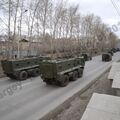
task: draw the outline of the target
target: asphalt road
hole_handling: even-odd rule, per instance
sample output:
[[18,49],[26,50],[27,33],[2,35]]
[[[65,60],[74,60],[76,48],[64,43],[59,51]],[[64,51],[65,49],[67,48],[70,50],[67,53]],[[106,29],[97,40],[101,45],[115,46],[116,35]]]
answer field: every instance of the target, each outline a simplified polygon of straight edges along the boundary
[[[22,82],[15,81],[10,79],[6,77],[4,78],[0,78],[0,120],[37,120],[39,119],[64,102],[64,101],[68,99],[72,96],[77,92],[83,89],[90,83],[103,73],[110,67],[112,62],[102,62],[101,60],[101,56],[96,56],[98,57],[94,57],[92,61],[86,62],[84,73],[83,77],[74,82],[70,82],[70,84],[66,87],[61,88],[61,87],[46,85],[42,80],[40,77],[32,78]],[[113,61],[116,61],[120,59],[120,51],[113,56]]]

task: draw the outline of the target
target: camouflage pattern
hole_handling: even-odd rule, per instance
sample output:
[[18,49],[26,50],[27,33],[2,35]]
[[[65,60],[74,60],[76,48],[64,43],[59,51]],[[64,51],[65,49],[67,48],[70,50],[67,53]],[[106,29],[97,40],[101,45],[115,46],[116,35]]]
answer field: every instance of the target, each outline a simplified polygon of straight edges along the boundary
[[112,55],[109,53],[103,53],[102,56],[102,61],[107,62],[111,61],[112,59]]
[[5,74],[9,77],[13,79],[16,79],[23,80],[27,79],[28,76],[36,76],[40,75],[40,72],[39,63],[45,59],[46,59],[46,60],[50,58],[47,57],[34,57],[30,58],[19,59],[9,60],[5,60],[1,61],[2,67]]
[[82,53],[81,56],[83,56],[86,62],[87,61],[92,60],[92,56],[88,53]]
[[66,86],[68,84],[69,80],[76,80],[77,77],[81,77],[83,73],[83,70],[85,65],[85,61],[83,57],[79,57],[75,58],[60,60],[50,60],[41,62],[40,66],[41,70],[42,77],[45,83],[46,82],[48,84],[55,84],[61,86]]

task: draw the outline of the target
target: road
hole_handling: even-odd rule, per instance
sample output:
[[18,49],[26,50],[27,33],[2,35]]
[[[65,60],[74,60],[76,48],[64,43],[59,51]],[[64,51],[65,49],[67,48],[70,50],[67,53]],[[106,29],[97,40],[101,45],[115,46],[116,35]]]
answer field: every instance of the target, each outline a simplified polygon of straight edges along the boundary
[[94,57],[92,61],[90,61],[86,62],[85,68],[84,72],[83,77],[74,82],[70,82],[70,84],[66,87],[61,88],[61,87],[46,85],[42,80],[40,77],[32,78],[25,81],[19,82],[12,80],[6,77],[4,78],[0,78],[0,120],[37,120],[41,118],[61,104],[72,96],[77,92],[84,89],[85,87],[93,81],[99,76],[107,70],[111,65],[111,63],[120,59],[120,54],[118,51],[113,57],[113,61],[111,62],[102,62],[101,60],[101,56]]

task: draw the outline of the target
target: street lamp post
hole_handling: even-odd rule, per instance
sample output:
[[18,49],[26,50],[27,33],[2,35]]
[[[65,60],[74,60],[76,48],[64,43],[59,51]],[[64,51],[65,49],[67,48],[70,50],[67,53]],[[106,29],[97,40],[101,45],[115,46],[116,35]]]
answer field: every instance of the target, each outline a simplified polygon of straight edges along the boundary
[[19,43],[21,39],[21,31],[22,19],[23,14],[27,12],[29,10],[26,10],[22,13],[21,14],[18,21],[20,22],[20,25],[18,25],[18,34],[19,38],[18,36],[17,47],[17,58],[20,58],[20,44]]

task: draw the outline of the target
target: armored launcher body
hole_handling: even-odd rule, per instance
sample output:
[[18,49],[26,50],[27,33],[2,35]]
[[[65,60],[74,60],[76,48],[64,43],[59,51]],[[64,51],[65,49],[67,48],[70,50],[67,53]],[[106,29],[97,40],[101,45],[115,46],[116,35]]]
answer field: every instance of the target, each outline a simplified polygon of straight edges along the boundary
[[60,86],[67,86],[68,82],[69,84],[69,80],[71,81],[75,81],[77,78],[82,77],[83,73],[83,70],[85,65],[85,61],[83,57],[77,57],[79,58],[75,58],[63,60],[58,60],[60,61],[53,60],[43,61],[40,65],[42,77],[44,82],[46,82],[48,84],[54,84]]
[[86,62],[87,61],[92,60],[92,56],[90,54],[86,53],[82,53],[81,56],[83,56]]
[[45,59],[50,59],[47,57],[33,57],[31,58],[18,59],[12,60],[5,60],[1,61],[2,67],[5,74],[9,77],[13,79],[24,80],[28,78],[30,76],[36,76],[40,75],[40,70],[39,63]]
[[107,52],[111,54],[112,57],[114,54],[114,52],[110,50]]
[[102,61],[107,62],[111,61],[112,59],[112,55],[109,53],[103,53],[102,56]]

